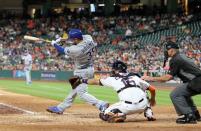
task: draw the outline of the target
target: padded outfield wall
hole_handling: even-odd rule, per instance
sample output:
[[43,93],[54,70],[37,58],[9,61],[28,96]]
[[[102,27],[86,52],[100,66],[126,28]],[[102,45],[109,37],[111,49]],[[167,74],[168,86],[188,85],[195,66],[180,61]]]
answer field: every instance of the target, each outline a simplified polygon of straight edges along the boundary
[[[32,80],[59,80],[63,81],[68,80],[72,75],[73,77],[73,72],[71,71],[31,71],[31,74]],[[20,70],[3,70],[1,71],[0,72],[0,78],[12,78],[23,79],[25,78],[25,74],[24,71]]]
[[[31,76],[32,80],[54,80],[65,81],[69,79],[69,78],[73,76],[73,71],[31,71]],[[25,77],[25,72],[22,70],[1,70],[0,73],[0,78],[7,78],[24,79]],[[109,72],[95,72],[95,73],[94,77],[96,78],[100,78],[102,76],[108,76],[109,74]]]

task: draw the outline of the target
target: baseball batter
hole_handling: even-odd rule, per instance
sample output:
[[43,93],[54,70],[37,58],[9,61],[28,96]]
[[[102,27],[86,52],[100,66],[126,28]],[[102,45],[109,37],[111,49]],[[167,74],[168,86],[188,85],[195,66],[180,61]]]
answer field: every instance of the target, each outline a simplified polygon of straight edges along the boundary
[[23,56],[22,55],[22,59],[24,62],[24,69],[26,81],[26,84],[29,85],[33,82],[31,80],[31,76],[32,62],[32,57],[29,53],[28,50],[25,50],[25,52]]
[[[72,46],[63,48],[56,43],[60,43],[60,38],[55,41],[52,41],[52,45],[56,48],[59,53],[65,54],[74,60],[75,67],[74,74],[76,76],[80,76],[80,77],[88,79],[93,78],[94,74],[93,59],[93,57],[95,53],[95,48],[97,44],[95,43],[90,35],[83,35],[81,31],[78,29],[71,29],[69,32],[69,38],[75,43]],[[82,83],[70,92],[63,102],[56,106],[52,106],[47,109],[48,112],[59,114],[62,114],[66,108],[69,108],[77,95],[83,100],[88,103],[95,106],[100,110],[102,111],[108,107],[109,105],[108,103],[101,100],[99,100],[87,92],[87,85],[86,83]]]
[[126,115],[128,115],[136,113],[140,113],[144,112],[145,117],[147,117],[148,121],[152,121],[157,120],[153,117],[153,113],[149,105],[149,101],[147,98],[146,90],[149,90],[151,94],[150,102],[151,106],[154,106],[156,102],[155,99],[155,87],[152,86],[148,83],[132,73],[128,73],[126,64],[120,61],[117,61],[113,63],[112,69],[112,73],[113,75],[104,79],[98,79],[100,80],[94,79],[88,79],[90,80],[82,79],[81,82],[84,83],[99,85],[103,85],[104,86],[113,88],[118,94],[119,100],[120,101],[108,107],[103,113],[101,112],[99,116],[102,120],[110,122],[122,122],[126,119]]

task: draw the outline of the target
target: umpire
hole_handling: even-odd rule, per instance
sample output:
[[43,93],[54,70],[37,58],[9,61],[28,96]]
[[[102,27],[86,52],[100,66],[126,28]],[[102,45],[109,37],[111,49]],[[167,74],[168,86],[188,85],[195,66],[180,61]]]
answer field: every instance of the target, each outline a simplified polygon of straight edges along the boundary
[[179,46],[173,42],[169,41],[165,46],[164,55],[165,53],[165,58],[166,58],[170,57],[171,59],[169,62],[169,68],[170,66],[169,72],[165,75],[158,77],[143,76],[142,79],[149,81],[157,81],[164,82],[173,79],[173,77],[177,76],[184,82],[179,85],[171,92],[170,97],[177,113],[180,116],[184,116],[179,118],[176,121],[176,123],[181,124],[193,123],[194,124],[198,122],[196,121],[201,121],[201,118],[196,106],[193,101],[192,97],[201,93],[201,70],[195,65],[193,61],[184,55],[179,52]]

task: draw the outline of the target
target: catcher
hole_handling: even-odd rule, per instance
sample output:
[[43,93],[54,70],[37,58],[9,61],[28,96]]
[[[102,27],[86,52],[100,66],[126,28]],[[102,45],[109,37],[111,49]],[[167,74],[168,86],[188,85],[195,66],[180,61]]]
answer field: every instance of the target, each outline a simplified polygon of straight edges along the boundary
[[[111,123],[120,122],[124,122],[126,118],[126,115],[128,115],[136,113],[140,113],[144,112],[144,116],[146,117],[148,121],[152,121],[156,120],[153,115],[153,113],[149,105],[153,106],[156,104],[155,97],[155,88],[145,81],[141,79],[136,75],[132,73],[128,73],[127,70],[127,65],[121,61],[117,61],[113,63],[112,68],[112,76],[102,79],[96,80],[98,79],[81,79],[80,77],[76,77],[71,80],[72,87],[75,87],[81,83],[83,83],[95,85],[100,85],[104,86],[111,87],[118,93],[118,96],[120,101],[108,107],[104,112],[100,112],[99,117],[103,120]],[[147,97],[146,90],[149,90],[151,94],[151,98],[149,100]]]

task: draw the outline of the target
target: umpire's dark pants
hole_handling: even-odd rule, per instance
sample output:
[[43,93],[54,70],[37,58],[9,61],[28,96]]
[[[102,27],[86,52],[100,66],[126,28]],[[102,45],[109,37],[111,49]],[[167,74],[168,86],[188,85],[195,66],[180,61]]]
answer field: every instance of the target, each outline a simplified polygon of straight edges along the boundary
[[200,93],[193,92],[187,88],[188,83],[183,83],[178,86],[171,92],[170,97],[177,113],[179,116],[182,115],[195,112],[197,109],[196,105],[194,103],[192,98],[191,97]]

